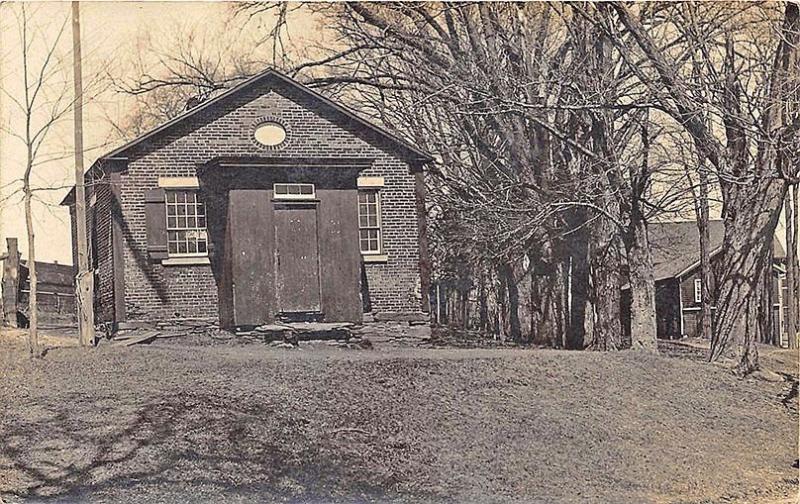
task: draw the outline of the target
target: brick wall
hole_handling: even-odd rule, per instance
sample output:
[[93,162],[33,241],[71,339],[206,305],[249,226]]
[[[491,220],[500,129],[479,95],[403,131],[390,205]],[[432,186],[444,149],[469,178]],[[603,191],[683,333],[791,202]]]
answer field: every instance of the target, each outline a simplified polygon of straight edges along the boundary
[[91,234],[91,243],[90,258],[92,266],[95,270],[95,319],[99,321],[110,321],[114,319],[114,291],[113,281],[114,277],[112,249],[112,230],[111,213],[112,197],[111,190],[106,178],[96,182],[91,191],[96,195],[96,201],[88,216],[93,222],[88,228]]
[[[218,156],[313,157],[369,158],[375,161],[361,175],[378,175],[385,177],[385,187],[381,190],[384,249],[389,258],[387,264],[365,264],[370,300],[374,312],[419,312],[419,254],[413,175],[408,164],[366,131],[358,131],[356,126],[342,120],[323,106],[291,89],[267,89],[263,86],[234,95],[134,148],[121,178],[120,202],[123,215],[126,314],[129,319],[151,319],[181,317],[218,318],[217,286],[209,266],[166,266],[150,261],[147,254],[144,202],[144,191],[157,187],[158,176],[196,176],[196,167]],[[287,141],[278,148],[262,146],[253,139],[253,131],[264,119],[282,122],[288,133]]]
[[[111,219],[112,195],[108,181],[108,177],[102,177],[97,179],[87,176],[85,190],[87,232],[90,246],[89,251],[90,268],[95,269],[95,320],[100,323],[114,320],[114,310],[112,238],[112,223]],[[72,240],[73,274],[77,274],[78,265],[77,246],[77,232],[75,206],[70,205],[70,217]],[[95,201],[92,205],[92,195],[96,196]]]

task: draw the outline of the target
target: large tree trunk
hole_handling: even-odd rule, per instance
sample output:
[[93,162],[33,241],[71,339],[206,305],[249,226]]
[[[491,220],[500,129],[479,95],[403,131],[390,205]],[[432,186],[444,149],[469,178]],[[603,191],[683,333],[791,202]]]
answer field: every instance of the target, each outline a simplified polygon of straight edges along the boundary
[[795,184],[792,189],[794,206],[793,213],[793,240],[794,272],[794,280],[789,289],[788,296],[795,309],[795,322],[794,333],[790,334],[792,340],[794,345],[792,348],[797,348],[800,344],[800,257],[798,257],[798,250],[800,247],[800,243],[799,239],[800,231],[799,227],[800,223],[800,184]]
[[483,266],[481,266],[478,297],[479,305],[478,309],[479,313],[479,330],[482,334],[488,332],[489,326],[489,321],[487,301],[486,282],[486,275],[483,270]]
[[565,344],[565,333],[568,323],[568,316],[566,308],[566,294],[564,269],[562,265],[556,265],[552,274],[547,276],[541,275],[533,277],[531,291],[532,305],[538,309],[532,315],[531,325],[532,339],[534,343],[546,345],[556,348],[562,348]]
[[532,307],[531,320],[531,338],[534,343],[560,348],[566,345],[566,330],[569,324],[566,298],[567,286],[565,260],[561,252],[561,244],[550,243],[543,244],[540,260],[532,263],[530,301]]
[[760,301],[761,306],[759,312],[762,316],[759,320],[759,337],[758,341],[765,344],[774,344],[775,330],[774,324],[777,320],[774,314],[774,299],[772,275],[772,265],[774,262],[774,251],[770,245],[767,261],[768,266],[762,276],[757,297]]
[[37,290],[37,276],[35,258],[34,232],[33,225],[31,205],[32,192],[28,181],[26,180],[23,197],[26,226],[28,245],[28,257],[27,262],[29,286],[29,335],[28,342],[29,352],[32,357],[41,357],[38,338],[38,313]]
[[2,289],[3,319],[3,323],[6,327],[17,328],[18,326],[19,305],[18,300],[19,292],[20,270],[19,266],[20,260],[20,256],[17,243],[17,238],[7,238],[7,256],[3,262]]
[[699,169],[699,194],[695,201],[695,207],[696,217],[699,234],[701,288],[700,333],[702,338],[710,340],[712,336],[712,320],[711,305],[714,299],[712,291],[713,274],[711,269],[709,243],[710,243],[709,228],[708,181],[706,167],[701,165]]
[[469,329],[469,290],[465,289],[460,289],[459,296],[460,307],[460,312],[459,316],[460,320],[460,328],[464,330]]
[[771,249],[780,212],[787,189],[786,181],[776,180],[760,182],[761,186],[745,193],[740,193],[735,205],[729,206],[725,216],[725,232],[720,261],[722,267],[719,281],[717,305],[710,359],[716,360],[725,355],[730,342],[736,342],[736,372],[746,374],[758,369],[758,354],[756,344],[759,334],[771,318],[771,314],[766,311],[761,299],[767,276],[771,274]]
[[[795,300],[798,293],[794,290],[797,265],[797,245],[795,242],[795,237],[797,221],[797,216],[794,211],[795,203],[790,192],[787,192],[785,204],[785,229],[786,251],[786,277],[785,281],[787,288],[784,303],[786,307],[786,311],[784,325],[788,340],[789,348],[797,348],[798,316]],[[796,185],[794,191],[796,195]]]
[[653,352],[657,352],[657,329],[655,299],[655,286],[653,270],[653,265],[646,224],[643,219],[632,217],[629,229],[625,237],[625,243],[629,273],[629,281],[631,296],[631,349],[642,350]]
[[427,219],[427,214],[425,206],[426,192],[424,172],[420,170],[415,176],[415,197],[418,231],[419,253],[420,285],[420,297],[421,310],[425,313],[430,312],[430,293],[432,265],[428,240]]
[[621,284],[619,252],[613,235],[607,235],[607,240],[593,239],[593,248],[591,260],[591,278],[592,282],[590,298],[594,313],[594,324],[588,349],[601,351],[618,350],[623,348],[622,324],[620,318],[621,308]]
[[519,295],[513,268],[508,262],[504,262],[500,268],[508,299],[508,315],[509,331],[508,336],[514,341],[521,341],[521,326],[519,316]]
[[[569,325],[567,329],[566,349],[583,349],[586,341],[586,322],[587,306],[589,299],[590,282],[589,247],[589,231],[583,227],[572,233],[573,239],[570,243],[570,301]],[[577,222],[573,224],[576,228],[582,224]],[[582,213],[580,217],[586,217]]]

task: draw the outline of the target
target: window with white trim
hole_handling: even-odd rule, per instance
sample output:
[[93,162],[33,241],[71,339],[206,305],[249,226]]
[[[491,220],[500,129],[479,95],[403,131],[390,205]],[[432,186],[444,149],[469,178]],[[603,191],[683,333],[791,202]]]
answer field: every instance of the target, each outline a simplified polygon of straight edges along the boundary
[[381,254],[381,229],[380,206],[380,198],[378,190],[358,190],[359,238],[361,252],[365,254]]
[[701,303],[702,301],[702,281],[699,277],[694,280],[694,299],[695,303]]
[[314,184],[306,183],[277,183],[273,185],[273,194],[275,199],[295,200],[316,199]]
[[205,256],[208,252],[208,242],[205,207],[198,197],[197,191],[189,190],[168,190],[166,196],[167,232],[168,252],[170,256]]

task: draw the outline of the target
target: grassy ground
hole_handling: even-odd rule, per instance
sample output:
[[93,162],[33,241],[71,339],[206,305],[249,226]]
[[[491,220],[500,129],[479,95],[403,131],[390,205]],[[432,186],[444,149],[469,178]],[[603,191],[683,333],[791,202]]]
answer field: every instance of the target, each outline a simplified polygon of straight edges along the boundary
[[[468,502],[615,503],[786,502],[797,485],[797,411],[791,383],[736,378],[723,368],[686,358],[635,354],[506,349],[277,350],[259,345],[188,346],[168,341],[122,349],[105,346],[86,352],[76,348],[53,348],[43,360],[29,361],[21,341],[7,334],[0,341],[0,493],[6,501],[176,502]],[[793,372],[797,354],[774,350],[764,361]]]

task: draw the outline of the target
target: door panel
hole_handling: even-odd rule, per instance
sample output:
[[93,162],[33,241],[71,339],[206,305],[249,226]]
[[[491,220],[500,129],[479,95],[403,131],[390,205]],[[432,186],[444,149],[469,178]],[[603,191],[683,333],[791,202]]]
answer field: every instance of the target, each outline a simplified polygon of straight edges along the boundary
[[322,303],[324,307],[326,321],[338,321],[361,322],[363,307],[361,297],[361,256],[359,248],[357,191],[353,182],[353,189],[317,189],[317,194],[320,200],[319,207],[319,239]]
[[229,196],[228,215],[229,250],[226,254],[230,261],[231,275],[231,300],[235,325],[240,326],[258,325],[271,321],[274,315],[275,305],[273,294],[275,269],[272,262],[274,258],[271,229],[273,225],[268,190],[231,190]]
[[276,265],[276,290],[279,311],[283,313],[310,312],[321,312],[316,205],[305,205],[281,205],[275,207]]

